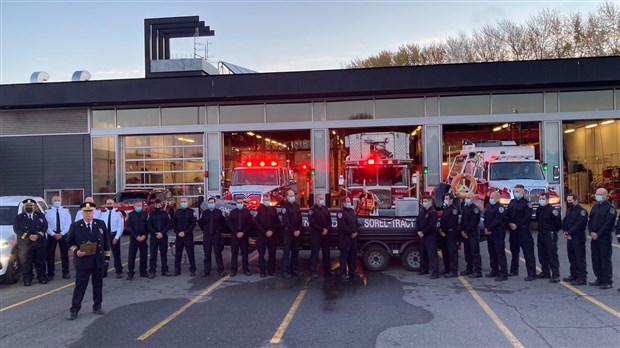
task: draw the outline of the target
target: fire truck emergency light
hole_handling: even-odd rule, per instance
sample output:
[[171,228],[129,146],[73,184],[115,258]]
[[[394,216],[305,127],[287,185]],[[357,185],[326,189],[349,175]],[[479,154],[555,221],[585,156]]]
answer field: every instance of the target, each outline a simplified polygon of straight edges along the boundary
[[248,167],[250,167],[254,164],[250,161],[247,161],[246,166]]
[[264,161],[260,161],[259,165],[262,167],[266,166],[265,165],[265,162]]
[[369,164],[367,165],[374,165],[375,163],[375,159],[371,158],[372,159],[369,159],[367,163]]
[[275,161],[271,161],[270,165],[273,167],[277,166],[279,164]]

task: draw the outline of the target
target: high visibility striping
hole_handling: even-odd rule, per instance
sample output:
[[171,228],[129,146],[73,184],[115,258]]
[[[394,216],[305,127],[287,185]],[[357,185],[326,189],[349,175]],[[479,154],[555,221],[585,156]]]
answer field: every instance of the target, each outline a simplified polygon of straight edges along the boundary
[[279,344],[285,332],[293,318],[311,283],[311,279],[309,278],[306,283],[304,287],[300,292],[293,303],[286,315],[284,319],[273,336],[270,341],[271,344]]
[[[560,284],[587,300],[594,304],[600,308],[619,318],[620,318],[620,312],[619,312],[599,301],[593,297],[571,285],[563,281],[560,281]],[[525,263],[525,258],[519,257],[521,262]],[[536,267],[537,271],[540,272],[542,271],[540,267]],[[509,250],[505,250],[508,254],[512,255]]]
[[524,347],[521,343],[512,333],[508,328],[499,318],[495,313],[473,288],[467,280],[463,276],[459,276],[458,278],[472,296],[495,324],[509,341],[513,347],[517,347],[522,348]]
[[[210,286],[198,295],[193,298],[187,303],[176,311],[154,326],[150,329],[137,338],[137,340],[142,341],[147,339],[159,330],[181,314],[189,308],[194,304],[204,297],[207,296],[220,286],[222,283],[230,278],[230,276],[226,275]],[[253,256],[247,261],[252,261],[257,258],[258,255],[256,251],[255,251]]]

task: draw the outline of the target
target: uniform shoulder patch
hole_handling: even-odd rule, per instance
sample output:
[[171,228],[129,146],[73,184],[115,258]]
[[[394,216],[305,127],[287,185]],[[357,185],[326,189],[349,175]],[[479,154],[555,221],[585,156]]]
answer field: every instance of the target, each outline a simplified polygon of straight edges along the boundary
[[583,209],[580,211],[580,215],[585,217],[586,215],[586,211],[587,210]]
[[457,209],[453,209],[452,211],[453,215],[458,215],[458,213]]
[[476,206],[473,210],[473,211],[475,214],[479,214],[480,212],[480,211]]
[[286,208],[282,208],[282,213],[285,214],[286,212]]
[[533,208],[533,207],[532,203],[528,202],[527,205],[529,208]]
[[504,213],[505,209],[502,205],[500,208],[499,206],[499,211],[500,213]]
[[309,215],[312,215],[313,214],[313,210],[311,208],[308,212]]
[[341,212],[340,211],[337,215],[338,218],[342,218],[343,217],[343,213]]
[[556,209],[553,209],[552,212],[554,216],[558,216],[559,213],[558,212]]
[[613,215],[615,215],[616,211],[616,209],[612,207],[612,209],[611,207],[609,213]]
[[102,234],[104,234],[104,230],[100,228],[99,229],[100,234],[104,235]]

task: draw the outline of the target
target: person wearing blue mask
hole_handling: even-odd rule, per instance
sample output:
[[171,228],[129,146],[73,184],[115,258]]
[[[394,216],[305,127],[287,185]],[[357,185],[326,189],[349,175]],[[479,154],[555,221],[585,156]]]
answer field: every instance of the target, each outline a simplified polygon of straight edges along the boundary
[[420,263],[421,263],[419,275],[424,275],[429,273],[429,266],[431,273],[429,278],[434,279],[439,278],[439,271],[437,249],[437,225],[438,217],[433,205],[433,199],[429,196],[424,196],[422,202],[422,206],[419,213],[417,221],[417,233],[421,240],[420,247]]
[[69,268],[68,247],[66,243],[66,236],[72,223],[71,219],[71,215],[68,209],[62,206],[60,197],[56,195],[52,199],[52,207],[45,212],[45,217],[48,223],[47,234],[47,282],[51,281],[55,275],[55,255],[57,245],[60,250],[60,256],[62,268],[63,279],[69,279]]
[[357,246],[357,236],[358,232],[357,217],[350,198],[348,196],[343,203],[343,208],[337,213],[338,233],[338,243],[340,264],[339,275],[344,279],[354,279],[357,277],[356,268]]
[[[259,261],[260,277],[263,278],[268,274],[271,276],[275,275],[275,265],[276,261],[275,257],[276,249],[276,240],[275,233],[279,226],[279,220],[276,208],[271,205],[271,201],[269,196],[265,195],[262,199],[262,204],[258,207],[255,219],[255,224],[258,236],[257,247],[259,256],[258,259]],[[265,262],[265,257],[268,251],[269,254],[267,262]]]
[[559,267],[559,263],[557,249],[558,232],[562,227],[562,221],[559,211],[549,204],[549,193],[544,193],[539,195],[539,206],[536,212],[536,218],[538,230],[537,239],[538,256],[541,267],[541,272],[537,274],[537,278],[550,279],[551,284],[560,282]]
[[310,230],[310,245],[311,249],[310,262],[310,275],[314,278],[318,278],[317,267],[319,249],[322,249],[322,254],[323,272],[324,278],[334,274],[331,270],[331,264],[329,242],[329,235],[331,228],[331,216],[329,211],[325,204],[325,196],[322,194],[317,194],[315,198],[315,204],[308,210],[308,219]]
[[231,267],[230,276],[235,278],[238,267],[238,255],[241,251],[243,273],[248,277],[252,274],[249,269],[248,253],[249,237],[253,222],[251,213],[249,209],[244,206],[244,197],[240,195],[236,197],[236,205],[237,209],[232,210],[228,218],[228,227],[231,234]]
[[168,212],[162,209],[163,204],[160,199],[155,199],[154,204],[154,210],[150,212],[147,222],[147,227],[150,235],[149,256],[149,279],[154,279],[157,267],[157,257],[159,252],[161,262],[161,272],[162,276],[169,276],[168,269],[167,255],[168,245],[168,231],[171,225],[171,218]]
[[299,268],[299,258],[300,236],[302,224],[302,219],[300,207],[296,202],[295,194],[292,190],[288,190],[286,196],[286,200],[282,209],[283,237],[283,256],[281,261],[282,263],[282,276],[287,279],[297,275],[297,272]]
[[523,250],[525,261],[527,276],[523,279],[526,281],[532,281],[536,279],[536,264],[534,248],[534,242],[530,228],[530,222],[532,217],[533,207],[531,203],[524,197],[525,189],[523,185],[517,183],[513,190],[514,199],[511,200],[508,206],[508,219],[510,231],[510,237],[509,237],[511,256],[512,256],[509,276],[518,276],[519,256],[520,250]]
[[185,249],[190,266],[189,265],[190,276],[195,276],[196,269],[194,247],[194,231],[196,224],[196,217],[193,209],[189,207],[187,198],[180,198],[180,208],[175,211],[172,221],[172,226],[176,235],[175,244],[175,259],[174,263],[175,269],[173,276],[177,276],[181,274],[181,261],[184,248]]
[[565,217],[563,221],[563,229],[566,242],[568,259],[570,264],[570,275],[562,280],[574,286],[581,286],[587,284],[587,271],[586,252],[585,248],[586,242],[586,231],[588,219],[588,211],[582,206],[579,203],[577,194],[572,193],[567,195],[566,200],[567,208]]
[[444,268],[444,274],[445,278],[458,277],[458,252],[459,234],[460,236],[458,217],[459,219],[459,210],[456,204],[452,193],[449,193],[444,196],[444,207],[440,221],[440,228],[439,233],[441,237],[441,245]]
[[216,265],[216,271],[221,278],[224,274],[224,269],[222,253],[224,246],[222,236],[222,232],[226,225],[226,219],[221,210],[215,208],[215,203],[216,201],[214,197],[209,197],[207,201],[207,209],[204,210],[198,223],[203,232],[204,271],[201,276],[205,277],[209,276],[211,271],[211,264],[212,260],[211,255],[212,250],[215,257]]
[[507,228],[506,223],[507,219],[506,214],[506,208],[499,202],[500,198],[500,194],[496,191],[491,193],[489,200],[489,207],[486,209],[484,222],[485,228],[484,234],[488,236],[487,241],[487,246],[489,254],[491,272],[485,275],[488,277],[495,277],[495,281],[506,281],[508,272],[507,265],[507,261],[505,251],[505,237]]
[[466,195],[464,201],[464,205],[462,209],[462,215],[460,228],[462,237],[464,238],[464,251],[466,263],[466,270],[461,273],[461,275],[467,275],[471,278],[478,278],[482,277],[481,269],[480,238],[478,226],[479,226],[481,212],[475,204],[475,195],[471,192]]
[[135,265],[135,259],[139,249],[140,254],[140,266],[139,264],[140,277],[148,277],[147,268],[147,258],[148,248],[147,241],[148,231],[147,224],[148,214],[143,211],[143,201],[138,201],[134,203],[134,210],[127,215],[126,228],[130,236],[130,241],[128,255],[128,273],[127,280],[133,280]]
[[593,206],[590,212],[590,219],[588,224],[588,228],[591,238],[591,255],[592,267],[597,280],[588,284],[592,286],[597,286],[603,289],[610,289],[612,286],[612,264],[611,260],[612,252],[612,234],[614,227],[616,216],[616,210],[608,200],[608,191],[603,188],[596,189],[595,198],[597,203]]

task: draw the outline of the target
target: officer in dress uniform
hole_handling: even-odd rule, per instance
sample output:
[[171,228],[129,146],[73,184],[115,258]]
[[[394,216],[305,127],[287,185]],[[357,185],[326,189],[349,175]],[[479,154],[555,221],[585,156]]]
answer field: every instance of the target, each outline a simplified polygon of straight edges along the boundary
[[430,279],[434,279],[439,278],[439,270],[437,250],[437,236],[438,232],[437,227],[438,216],[432,204],[433,200],[430,196],[424,196],[422,202],[422,206],[418,216],[417,233],[421,240],[420,247],[421,245],[420,252],[421,266],[418,275],[424,275],[429,273],[429,266],[431,272]]
[[454,201],[454,195],[449,193],[444,196],[444,209],[440,221],[440,227],[439,234],[443,239],[441,243],[445,277],[449,278],[458,276],[458,239],[460,235],[458,216],[458,208]]
[[201,276],[205,277],[209,276],[211,271],[211,252],[213,251],[216,263],[216,271],[221,278],[224,274],[224,269],[222,253],[224,246],[222,236],[223,229],[226,227],[226,219],[221,210],[215,208],[215,203],[216,201],[214,197],[209,197],[206,204],[207,208],[203,211],[199,221],[199,225],[203,232],[204,271]]
[[283,238],[282,276],[285,278],[290,278],[297,275],[297,272],[299,268],[299,254],[300,238],[302,223],[302,219],[300,207],[296,202],[295,194],[292,190],[288,190],[285,203],[282,209]]
[[588,212],[580,205],[576,194],[569,194],[566,199],[567,209],[566,215],[563,221],[563,226],[564,236],[567,241],[567,252],[570,265],[570,276],[563,279],[563,281],[568,282],[572,285],[577,286],[586,284],[587,275],[586,264],[586,252],[585,248],[586,242],[586,235],[585,230],[587,226],[588,218]]
[[[114,259],[114,266],[117,279],[121,279],[123,270],[121,255],[121,244],[120,240],[122,236],[124,228],[124,220],[121,212],[114,208],[114,199],[106,199],[106,210],[100,214],[100,219],[105,222],[108,229],[109,236],[111,240],[110,244],[112,255]],[[108,269],[109,265],[107,263],[103,272],[103,278],[107,277]]]
[[539,196],[539,207],[536,213],[536,217],[538,229],[537,244],[539,261],[541,265],[541,271],[537,276],[538,278],[549,279],[551,283],[556,283],[560,281],[559,268],[559,263],[557,251],[557,233],[562,227],[561,217],[559,211],[552,206],[548,204],[549,200],[549,193],[544,193]]
[[507,268],[507,261],[505,251],[505,247],[506,223],[507,219],[506,214],[506,209],[499,201],[500,195],[497,191],[490,194],[489,203],[489,207],[485,213],[485,234],[488,236],[487,241],[487,246],[490,258],[490,264],[491,272],[485,275],[488,277],[495,277],[495,281],[503,281],[507,280],[508,269]]
[[195,276],[196,269],[194,249],[194,236],[193,232],[196,225],[196,218],[193,209],[189,208],[187,198],[180,198],[180,204],[181,208],[176,210],[172,222],[172,226],[176,235],[175,244],[175,259],[174,263],[175,269],[174,276],[177,276],[181,274],[181,260],[184,248],[186,251],[190,266],[189,265],[190,276]]
[[[74,257],[76,270],[76,279],[69,319],[72,320],[76,319],[81,308],[81,304],[87,288],[90,276],[92,278],[93,300],[93,313],[100,315],[106,314],[101,308],[103,297],[102,287],[103,281],[102,273],[107,261],[105,260],[110,258],[110,250],[108,230],[103,220],[93,219],[96,206],[94,203],[86,202],[80,205],[80,210],[82,211],[83,219],[72,224],[67,236],[67,242],[70,252],[74,253]],[[85,244],[95,244],[91,254]]]
[[524,186],[520,184],[516,184],[513,191],[514,197],[510,202],[508,206],[508,218],[510,231],[510,235],[509,239],[512,256],[509,276],[517,276],[519,264],[519,250],[523,250],[526,265],[527,275],[524,279],[526,281],[532,281],[536,279],[536,265],[534,249],[534,243],[530,228],[530,222],[533,209],[532,205],[524,196]]
[[140,277],[148,277],[147,270],[147,262],[148,244],[147,246],[148,233],[147,226],[148,214],[141,209],[143,204],[140,200],[134,203],[134,211],[129,213],[126,222],[126,226],[130,236],[130,241],[128,255],[128,273],[127,280],[133,280],[134,274],[136,255],[139,249],[140,255],[140,262],[139,267]]
[[248,262],[248,252],[249,236],[252,226],[252,216],[249,210],[244,205],[244,200],[242,196],[236,196],[236,203],[237,209],[232,210],[228,218],[228,226],[231,237],[231,269],[230,276],[232,277],[236,276],[238,265],[238,257],[239,251],[241,252],[243,273],[247,276],[251,275]]
[[55,255],[57,245],[60,251],[60,256],[62,268],[62,275],[63,279],[69,279],[69,268],[68,247],[66,243],[66,236],[72,222],[71,215],[68,209],[61,206],[61,200],[59,196],[52,197],[52,206],[46,211],[45,216],[48,228],[47,229],[47,281],[53,280],[55,273]]
[[357,218],[350,199],[348,196],[343,203],[343,207],[337,214],[339,249],[340,254],[339,257],[340,261],[339,274],[343,279],[353,279],[357,277],[356,270],[357,244],[357,237],[358,231]]
[[171,218],[169,214],[162,209],[162,203],[160,199],[155,199],[154,204],[154,210],[149,215],[147,222],[147,229],[150,235],[150,240],[149,251],[150,255],[149,264],[149,279],[154,279],[157,267],[157,255],[159,251],[161,262],[161,272],[162,276],[168,276],[167,252],[168,248],[168,231],[171,225]]
[[480,239],[479,231],[480,211],[475,202],[475,195],[470,192],[466,196],[464,200],[464,205],[462,211],[461,226],[461,235],[464,239],[464,251],[466,262],[466,270],[460,274],[467,275],[471,278],[478,278],[482,277],[481,268]]
[[329,241],[331,226],[331,216],[329,211],[325,204],[325,198],[323,194],[317,194],[316,197],[315,204],[308,210],[308,219],[310,230],[310,245],[311,249],[310,262],[310,274],[313,278],[317,278],[317,266],[319,250],[320,248],[322,251],[323,273],[324,277],[330,276],[335,274],[331,271],[331,265]]
[[[78,210],[75,217],[74,222],[75,222],[79,221],[83,219],[82,212],[81,210]],[[95,219],[101,219],[101,211],[97,209],[95,209],[94,216]],[[92,203],[94,203],[94,201],[93,197],[86,197],[85,202]]]
[[612,240],[613,232],[616,216],[616,210],[611,203],[607,200],[608,194],[607,190],[603,188],[599,188],[596,192],[595,197],[597,203],[593,206],[590,212],[590,218],[588,226],[591,238],[591,249],[592,267],[597,280],[588,284],[592,286],[598,286],[602,289],[608,289],[612,288],[612,264],[611,260],[612,250]]
[[34,277],[33,272],[33,263],[36,270],[38,281],[42,284],[46,284],[45,264],[47,257],[46,241],[45,237],[48,226],[45,216],[42,213],[35,211],[35,200],[31,199],[27,199],[22,202],[25,211],[15,217],[13,223],[13,230],[17,237],[17,241],[18,256],[22,266],[22,273],[23,281],[25,286],[30,286]]
[[[275,207],[271,206],[270,198],[264,195],[262,205],[257,210],[257,214],[255,219],[255,223],[258,235],[258,245],[260,277],[263,278],[268,274],[271,276],[275,275],[275,265],[276,261],[275,257],[276,249],[276,238],[275,234],[278,228],[280,221]],[[265,255],[267,251],[269,252],[267,263],[265,263]]]

